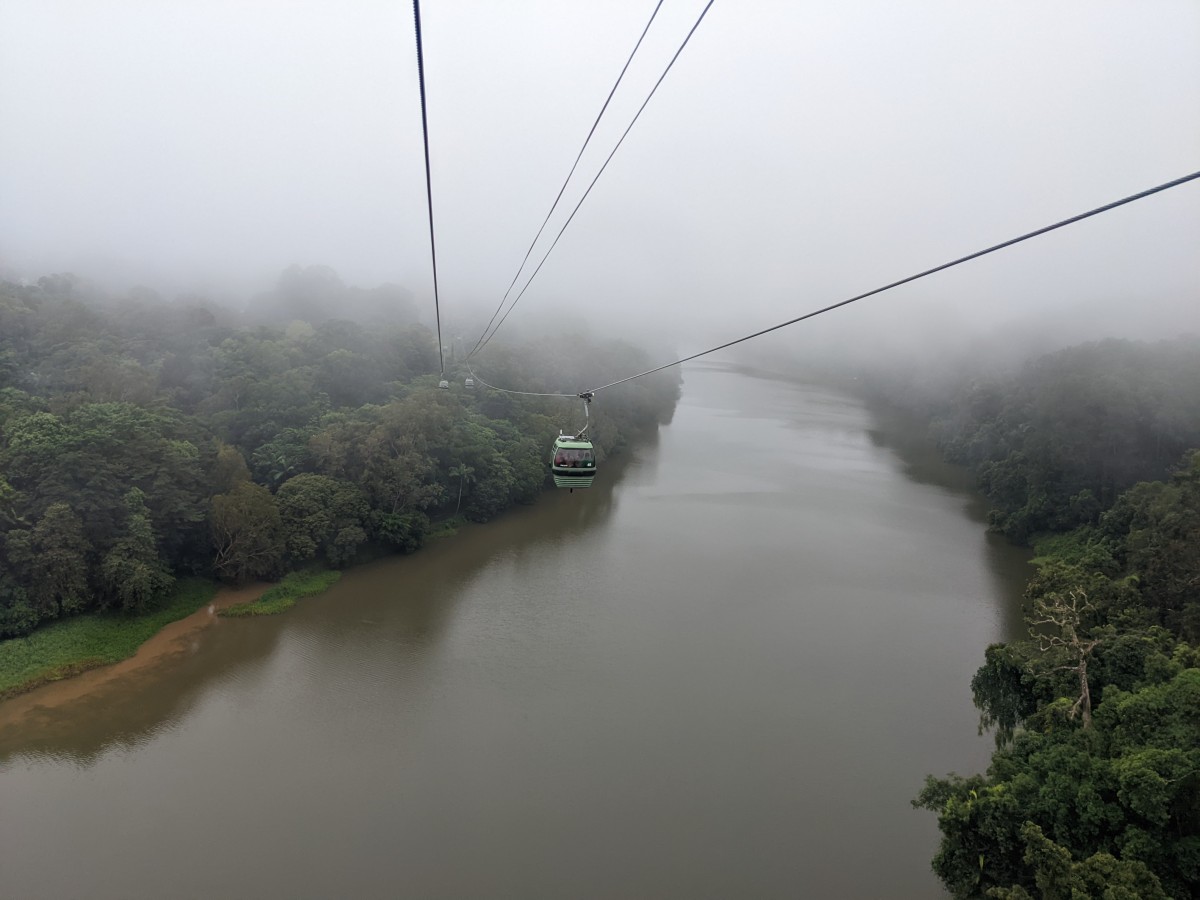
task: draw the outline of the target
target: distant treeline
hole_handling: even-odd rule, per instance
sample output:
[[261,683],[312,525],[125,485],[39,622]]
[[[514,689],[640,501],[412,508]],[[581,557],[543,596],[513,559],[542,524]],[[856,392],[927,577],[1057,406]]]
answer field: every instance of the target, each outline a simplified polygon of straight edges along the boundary
[[1067,349],[1032,361],[1016,374],[986,378],[969,375],[958,385],[923,395],[938,441],[947,459],[973,468],[992,507],[992,525],[1020,544],[1039,532],[1064,530],[1096,520],[1121,492],[1142,480],[1162,480],[1188,449],[1200,447],[1200,338],[1188,338],[1154,343],[1111,340]]
[[932,866],[955,897],[1046,898],[1187,898],[1200,896],[1200,451],[1200,366],[1200,341],[1189,339],[1150,344],[1110,341],[1066,350],[1036,361],[1010,377],[985,381],[968,378],[952,389],[902,394],[928,414],[947,457],[974,467],[992,507],[992,524],[1015,540],[1034,542],[1036,574],[1025,593],[1029,639],[991,646],[971,685],[984,727],[994,729],[998,747],[985,776],[930,778],[916,803],[937,813],[943,838]]
[[[406,552],[420,545],[433,520],[458,514],[482,522],[512,504],[531,502],[546,483],[549,444],[558,431],[583,424],[579,401],[519,397],[464,385],[465,369],[451,364],[452,390],[437,389],[437,345],[430,331],[414,321],[408,296],[395,287],[366,292],[345,287],[325,269],[289,270],[261,306],[278,321],[249,327],[233,314],[197,300],[166,303],[145,290],[114,299],[93,296],[72,276],[43,277],[35,286],[0,282],[0,638],[24,634],[46,621],[89,610],[145,611],[163,600],[177,575],[198,574],[236,580],[275,577],[312,559],[340,567],[366,552]],[[597,343],[578,336],[518,346],[490,345],[484,363],[492,383],[534,391],[571,391],[649,367],[645,353],[623,342]],[[592,429],[602,459],[673,414],[679,379],[673,371],[614,389],[595,404]],[[369,313],[370,327],[326,316],[345,307]]]

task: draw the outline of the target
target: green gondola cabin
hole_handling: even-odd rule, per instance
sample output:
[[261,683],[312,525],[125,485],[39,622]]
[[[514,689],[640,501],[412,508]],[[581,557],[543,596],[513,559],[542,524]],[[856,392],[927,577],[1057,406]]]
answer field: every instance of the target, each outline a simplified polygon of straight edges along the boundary
[[591,487],[596,473],[596,462],[593,444],[583,436],[561,435],[555,440],[550,461],[551,471],[556,486],[570,489]]

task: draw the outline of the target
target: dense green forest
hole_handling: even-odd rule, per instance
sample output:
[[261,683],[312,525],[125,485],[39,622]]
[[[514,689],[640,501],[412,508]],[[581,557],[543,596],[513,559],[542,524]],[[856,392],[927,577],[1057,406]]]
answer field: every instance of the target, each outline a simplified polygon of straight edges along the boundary
[[[1016,541],[1033,543],[1035,571],[1024,598],[1030,638],[990,647],[971,685],[982,723],[996,735],[997,748],[986,775],[929,779],[915,804],[937,813],[943,840],[932,866],[955,897],[1142,898],[1200,896],[1200,451],[1200,340],[1184,339],[1153,344],[1111,341],[1064,350],[1004,377],[960,379],[954,388],[906,395],[929,418],[947,458],[972,466],[992,506],[991,525]],[[894,384],[887,392],[895,403],[907,392]]]
[[1112,340],[1062,350],[1033,361],[1013,376],[970,379],[953,396],[934,401],[935,435],[948,459],[974,468],[992,508],[992,525],[1016,542],[1026,543],[1032,535],[1096,522],[1100,512],[1111,507],[1120,493],[1141,481],[1163,479],[1186,451],[1200,446],[1200,339],[1190,338],[1150,344]]
[[[458,345],[447,348],[453,388],[438,390],[438,350],[432,332],[416,322],[407,292],[387,286],[370,291],[347,287],[327,268],[292,268],[245,316],[192,297],[169,303],[142,289],[117,298],[103,296],[71,276],[43,277],[35,286],[0,282],[0,638],[26,634],[42,623],[90,610],[144,612],[163,602],[176,578],[190,574],[236,581],[274,577],[315,560],[337,568],[365,555],[409,551],[419,546],[435,520],[457,515],[483,522],[511,505],[533,501],[546,484],[549,443],[559,430],[580,425],[580,403],[465,388]],[[532,391],[570,391],[649,367],[644,352],[623,342],[598,342],[577,335],[488,348],[485,364],[491,382]],[[669,372],[611,390],[595,405],[591,432],[601,460],[673,414],[679,375]],[[353,313],[361,322],[332,317]]]

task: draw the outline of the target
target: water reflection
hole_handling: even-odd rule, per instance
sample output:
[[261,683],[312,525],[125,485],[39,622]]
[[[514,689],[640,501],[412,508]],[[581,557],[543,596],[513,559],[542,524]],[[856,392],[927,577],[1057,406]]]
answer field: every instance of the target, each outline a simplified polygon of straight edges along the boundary
[[[1026,548],[1015,546],[1002,536],[986,529],[988,502],[976,489],[974,480],[968,468],[947,463],[938,452],[925,423],[901,411],[872,406],[870,410],[877,425],[867,433],[875,444],[892,452],[902,465],[905,477],[916,483],[946,490],[961,498],[965,515],[981,526],[981,539],[984,545],[983,560],[1000,596],[1020,597],[1032,572],[1027,564],[1033,553]],[[1025,636],[1025,626],[1020,603],[1012,602],[1000,606],[1003,626],[1001,638],[1011,640]]]
[[[452,538],[436,539],[419,552],[402,560],[384,559],[356,568],[320,600],[303,602],[283,616],[233,620],[221,619],[153,666],[104,683],[71,699],[36,706],[36,693],[0,705],[0,768],[18,756],[72,761],[85,768],[109,751],[130,752],[173,730],[214,692],[261,682],[284,641],[307,663],[322,666],[318,674],[336,673],[352,657],[361,668],[390,672],[397,652],[406,653],[409,663],[400,670],[418,678],[420,666],[454,615],[456,597],[463,596],[496,558],[510,558],[520,565],[531,564],[550,548],[567,544],[587,547],[589,532],[601,532],[617,507],[615,487],[631,464],[628,456],[609,462],[593,488],[575,493],[547,492],[534,507],[519,508],[484,526],[468,525]],[[657,458],[657,434],[639,447],[638,467],[654,468]]]
[[[838,392],[781,374],[736,364],[708,363],[697,367],[697,371],[732,374],[786,388],[808,414],[792,424],[799,429],[820,429],[824,431],[821,452],[836,456],[855,446],[865,435],[874,447],[890,452],[908,481],[940,490],[962,500],[962,510],[968,518],[982,526],[987,522],[988,502],[975,488],[974,479],[967,468],[949,463],[943,459],[930,434],[928,423],[905,411],[878,404],[866,404],[872,424],[864,431],[854,403]],[[981,528],[982,557],[998,597],[1019,598],[1031,573],[1027,564],[1032,555],[1027,548],[1015,546],[1001,536]],[[1025,636],[1025,626],[1019,602],[999,604],[998,612],[1003,631],[996,639],[1011,640]],[[812,416],[814,409],[822,415]]]
[[[133,751],[177,727],[212,689],[227,683],[250,682],[262,674],[266,660],[278,643],[279,635],[264,629],[240,629],[232,622],[222,620],[194,638],[182,651],[168,655],[151,667],[104,683],[96,688],[50,706],[28,706],[37,696],[19,697],[0,707],[0,771],[16,756],[70,760],[85,768],[107,751]],[[8,710],[19,705],[23,710],[18,716]]]
[[[386,560],[349,572],[333,590],[280,617],[223,623],[202,633],[195,651],[117,695],[97,695],[70,720],[41,724],[51,733],[9,735],[1,781],[0,868],[12,896],[158,897],[191,892],[206,896],[653,896],[657,897],[934,896],[939,891],[927,864],[937,841],[934,821],[908,805],[927,772],[974,771],[985,765],[992,743],[976,736],[968,683],[987,643],[1000,637],[1019,573],[965,514],[962,489],[907,478],[910,465],[859,403],[820,389],[709,370],[690,371],[677,419],[653,446],[588,492],[548,494],[540,504],[401,560]],[[88,762],[89,768],[19,754],[35,746]]]

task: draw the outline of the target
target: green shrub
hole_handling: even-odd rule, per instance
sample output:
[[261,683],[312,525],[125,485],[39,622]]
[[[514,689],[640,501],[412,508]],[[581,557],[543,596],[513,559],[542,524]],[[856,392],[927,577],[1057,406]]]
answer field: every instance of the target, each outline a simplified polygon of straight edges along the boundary
[[289,609],[298,599],[322,593],[334,584],[341,576],[340,571],[302,571],[291,573],[284,577],[280,583],[269,589],[257,600],[234,605],[222,610],[219,615],[229,617],[238,617],[275,614]]
[[132,616],[117,612],[87,614],[47,625],[26,636],[0,641],[0,699],[27,691],[41,684],[61,679],[92,668],[121,661],[133,655],[139,646],[168,624],[188,616],[211,601],[216,591],[215,584],[199,579],[181,579],[161,607],[146,613]]

